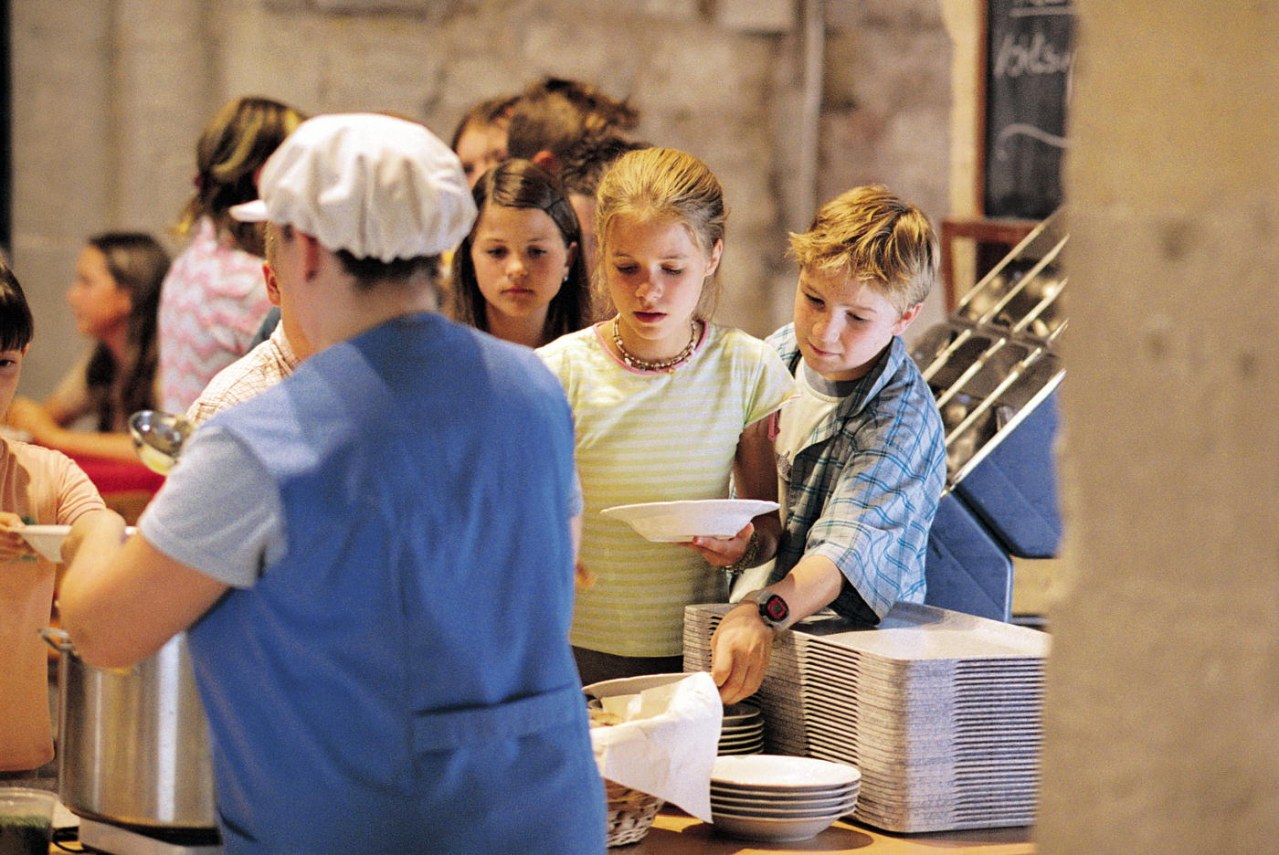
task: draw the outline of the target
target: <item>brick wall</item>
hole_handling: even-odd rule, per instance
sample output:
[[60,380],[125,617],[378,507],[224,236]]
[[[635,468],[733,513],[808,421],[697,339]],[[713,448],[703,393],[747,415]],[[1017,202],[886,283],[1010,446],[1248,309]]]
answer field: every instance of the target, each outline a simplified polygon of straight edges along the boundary
[[[794,274],[783,257],[786,230],[804,227],[814,205],[859,182],[881,181],[918,202],[937,220],[949,211],[950,47],[938,0],[826,0],[823,7],[821,93],[812,186],[803,186],[804,0],[646,0],[624,4],[570,0],[219,0],[14,0],[14,263],[34,302],[40,331],[23,386],[28,394],[48,391],[80,347],[62,300],[83,237],[106,228],[142,228],[161,233],[172,223],[189,190],[195,137],[215,107],[233,96],[252,93],[279,98],[311,112],[364,109],[398,111],[421,119],[444,138],[469,104],[548,73],[589,80],[613,95],[630,96],[644,113],[639,134],[656,143],[687,149],[705,159],[724,182],[732,213],[724,269],[727,292],[719,318],[762,336],[789,318]],[[933,301],[920,329],[942,315]]]

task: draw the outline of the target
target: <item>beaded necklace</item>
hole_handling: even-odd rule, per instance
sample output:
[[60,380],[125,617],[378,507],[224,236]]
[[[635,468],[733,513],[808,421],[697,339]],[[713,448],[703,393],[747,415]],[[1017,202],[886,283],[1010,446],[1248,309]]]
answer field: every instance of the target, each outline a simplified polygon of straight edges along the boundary
[[698,339],[698,322],[694,320],[690,322],[691,330],[691,336],[687,345],[677,354],[673,357],[668,359],[652,361],[646,360],[629,353],[623,344],[620,334],[619,318],[615,317],[612,324],[612,339],[623,362],[628,366],[638,371],[651,372],[670,372],[689,359],[695,350]]

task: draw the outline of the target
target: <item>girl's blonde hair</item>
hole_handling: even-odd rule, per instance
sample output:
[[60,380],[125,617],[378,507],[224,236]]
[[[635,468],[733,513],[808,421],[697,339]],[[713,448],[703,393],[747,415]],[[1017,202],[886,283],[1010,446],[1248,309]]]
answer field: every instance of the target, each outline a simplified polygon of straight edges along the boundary
[[261,97],[240,97],[223,105],[205,127],[196,145],[196,162],[195,191],[186,204],[174,229],[177,234],[186,236],[200,219],[209,217],[219,234],[229,234],[241,250],[260,256],[263,252],[261,224],[237,222],[229,216],[229,207],[258,198],[255,177],[258,170],[281,143],[307,116],[294,108],[274,100]]
[[[601,305],[613,309],[606,285],[605,261],[611,239],[610,228],[619,215],[684,225],[703,254],[709,257],[716,243],[723,240],[728,212],[720,183],[704,162],[690,154],[670,148],[645,148],[627,153],[616,160],[601,179],[597,193],[596,224],[597,243],[595,288]],[[704,284],[696,312],[697,318],[705,320],[713,314],[721,290],[717,270]]]

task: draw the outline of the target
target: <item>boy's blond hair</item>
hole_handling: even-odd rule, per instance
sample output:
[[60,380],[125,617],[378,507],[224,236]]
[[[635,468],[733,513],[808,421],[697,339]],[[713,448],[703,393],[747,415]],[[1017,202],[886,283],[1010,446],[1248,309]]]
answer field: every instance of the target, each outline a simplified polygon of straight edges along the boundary
[[[604,174],[597,192],[596,226],[597,244],[596,288],[602,305],[612,312],[612,301],[607,292],[606,277],[601,273],[611,240],[610,227],[619,216],[680,224],[685,227],[702,252],[709,257],[716,242],[723,241],[728,213],[720,183],[703,161],[681,150],[653,147],[622,154]],[[717,270],[704,284],[695,316],[705,321],[712,316],[721,291]]]
[[814,268],[829,272],[843,270],[856,280],[873,282],[899,312],[903,313],[926,298],[936,280],[939,251],[935,234],[929,220],[919,209],[893,194],[880,184],[852,188],[827,203],[817,212],[808,231],[790,234],[790,254],[802,268]]

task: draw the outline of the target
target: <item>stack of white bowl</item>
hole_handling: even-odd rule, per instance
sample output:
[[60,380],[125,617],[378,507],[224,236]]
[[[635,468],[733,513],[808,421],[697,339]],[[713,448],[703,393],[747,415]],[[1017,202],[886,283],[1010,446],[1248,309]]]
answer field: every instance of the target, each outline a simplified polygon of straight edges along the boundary
[[761,753],[764,746],[764,722],[761,708],[752,702],[725,705],[718,747],[718,755],[740,755]]
[[[766,679],[757,696],[766,720],[766,749],[777,753],[817,758],[855,765],[864,776],[855,818],[872,826],[905,833],[1033,824],[1038,783],[1044,663],[1050,640],[1043,632],[927,606],[898,603],[876,629],[854,629],[828,612],[803,622],[776,643]],[[685,623],[685,670],[710,668],[709,638],[728,605],[689,606]]]
[[857,769],[848,765],[801,757],[757,754],[749,756],[720,756],[711,774],[710,793],[713,824],[721,831],[732,836],[756,840],[791,841],[808,839],[821,832],[842,816],[852,813],[856,805],[861,776]]

